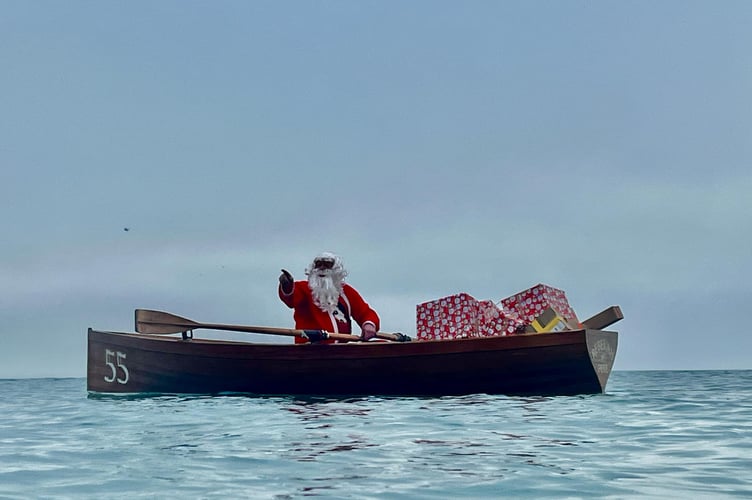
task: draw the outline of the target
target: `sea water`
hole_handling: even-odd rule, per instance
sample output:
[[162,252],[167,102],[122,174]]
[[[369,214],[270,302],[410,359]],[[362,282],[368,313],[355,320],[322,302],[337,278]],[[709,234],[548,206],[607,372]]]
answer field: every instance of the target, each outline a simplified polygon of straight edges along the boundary
[[348,398],[220,396],[88,396],[84,379],[0,380],[0,498],[259,498],[284,499],[317,496],[325,498],[752,498],[752,371],[655,371],[613,373],[606,394],[569,397],[510,397],[479,394],[460,397],[422,398]]

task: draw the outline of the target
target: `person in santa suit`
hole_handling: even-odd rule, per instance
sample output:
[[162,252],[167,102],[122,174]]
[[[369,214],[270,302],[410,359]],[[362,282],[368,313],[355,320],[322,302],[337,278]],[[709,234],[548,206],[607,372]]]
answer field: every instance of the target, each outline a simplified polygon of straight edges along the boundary
[[[344,266],[340,257],[332,253],[325,252],[316,256],[304,272],[309,279],[296,281],[290,273],[283,269],[279,279],[278,294],[283,303],[294,310],[295,328],[303,330],[321,330],[337,333],[352,333],[352,320],[361,327],[361,339],[367,341],[376,336],[380,326],[380,320],[376,311],[369,306],[356,289],[344,282],[348,273]],[[295,343],[306,343],[307,339],[296,336]],[[324,342],[332,343],[331,339]]]

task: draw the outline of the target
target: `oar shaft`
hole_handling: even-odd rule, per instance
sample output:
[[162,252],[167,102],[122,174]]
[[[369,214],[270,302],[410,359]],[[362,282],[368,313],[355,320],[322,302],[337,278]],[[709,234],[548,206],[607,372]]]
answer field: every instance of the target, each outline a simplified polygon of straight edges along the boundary
[[[361,341],[360,337],[356,335],[328,332],[317,330],[306,330],[257,326],[236,325],[212,323],[201,323],[166,312],[141,309],[136,309],[135,314],[136,331],[141,333],[160,334],[167,334],[183,332],[196,329],[206,329],[280,335],[308,338],[312,340],[321,337],[344,341]],[[378,338],[404,342],[410,339],[402,334],[377,333]]]
[[[238,331],[250,333],[270,334],[299,337],[308,337],[309,335],[305,330],[291,329],[270,327],[258,326],[249,326],[205,323],[199,323],[194,328],[210,329],[228,331]],[[356,341],[360,340],[360,337],[354,335],[328,332],[323,332],[327,338],[339,340]]]
[[[220,324],[211,324],[201,323],[199,328],[232,331],[241,331],[255,333],[261,333],[294,336],[299,337],[307,335],[305,330],[279,328],[272,327],[232,325]],[[325,331],[326,337],[334,339],[352,341],[361,341],[360,337],[356,335],[330,332]],[[398,341],[405,341],[401,334],[381,333],[377,333],[375,337],[387,340]]]

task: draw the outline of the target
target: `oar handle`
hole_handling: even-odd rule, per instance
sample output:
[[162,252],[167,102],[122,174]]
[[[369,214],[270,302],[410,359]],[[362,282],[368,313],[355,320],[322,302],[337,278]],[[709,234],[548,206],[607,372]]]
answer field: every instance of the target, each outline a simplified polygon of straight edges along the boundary
[[410,342],[412,339],[408,336],[401,333],[377,333],[375,337],[396,342]]

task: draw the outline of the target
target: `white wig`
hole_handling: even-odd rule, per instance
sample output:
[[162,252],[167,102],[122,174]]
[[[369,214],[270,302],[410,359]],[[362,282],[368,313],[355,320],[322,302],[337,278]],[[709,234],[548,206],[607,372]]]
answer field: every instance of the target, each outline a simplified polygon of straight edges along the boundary
[[349,273],[345,268],[342,259],[337,255],[331,252],[322,252],[314,257],[314,258],[305,271],[306,276],[310,276],[314,272],[316,260],[330,260],[334,262],[331,274],[335,281],[344,282]]

